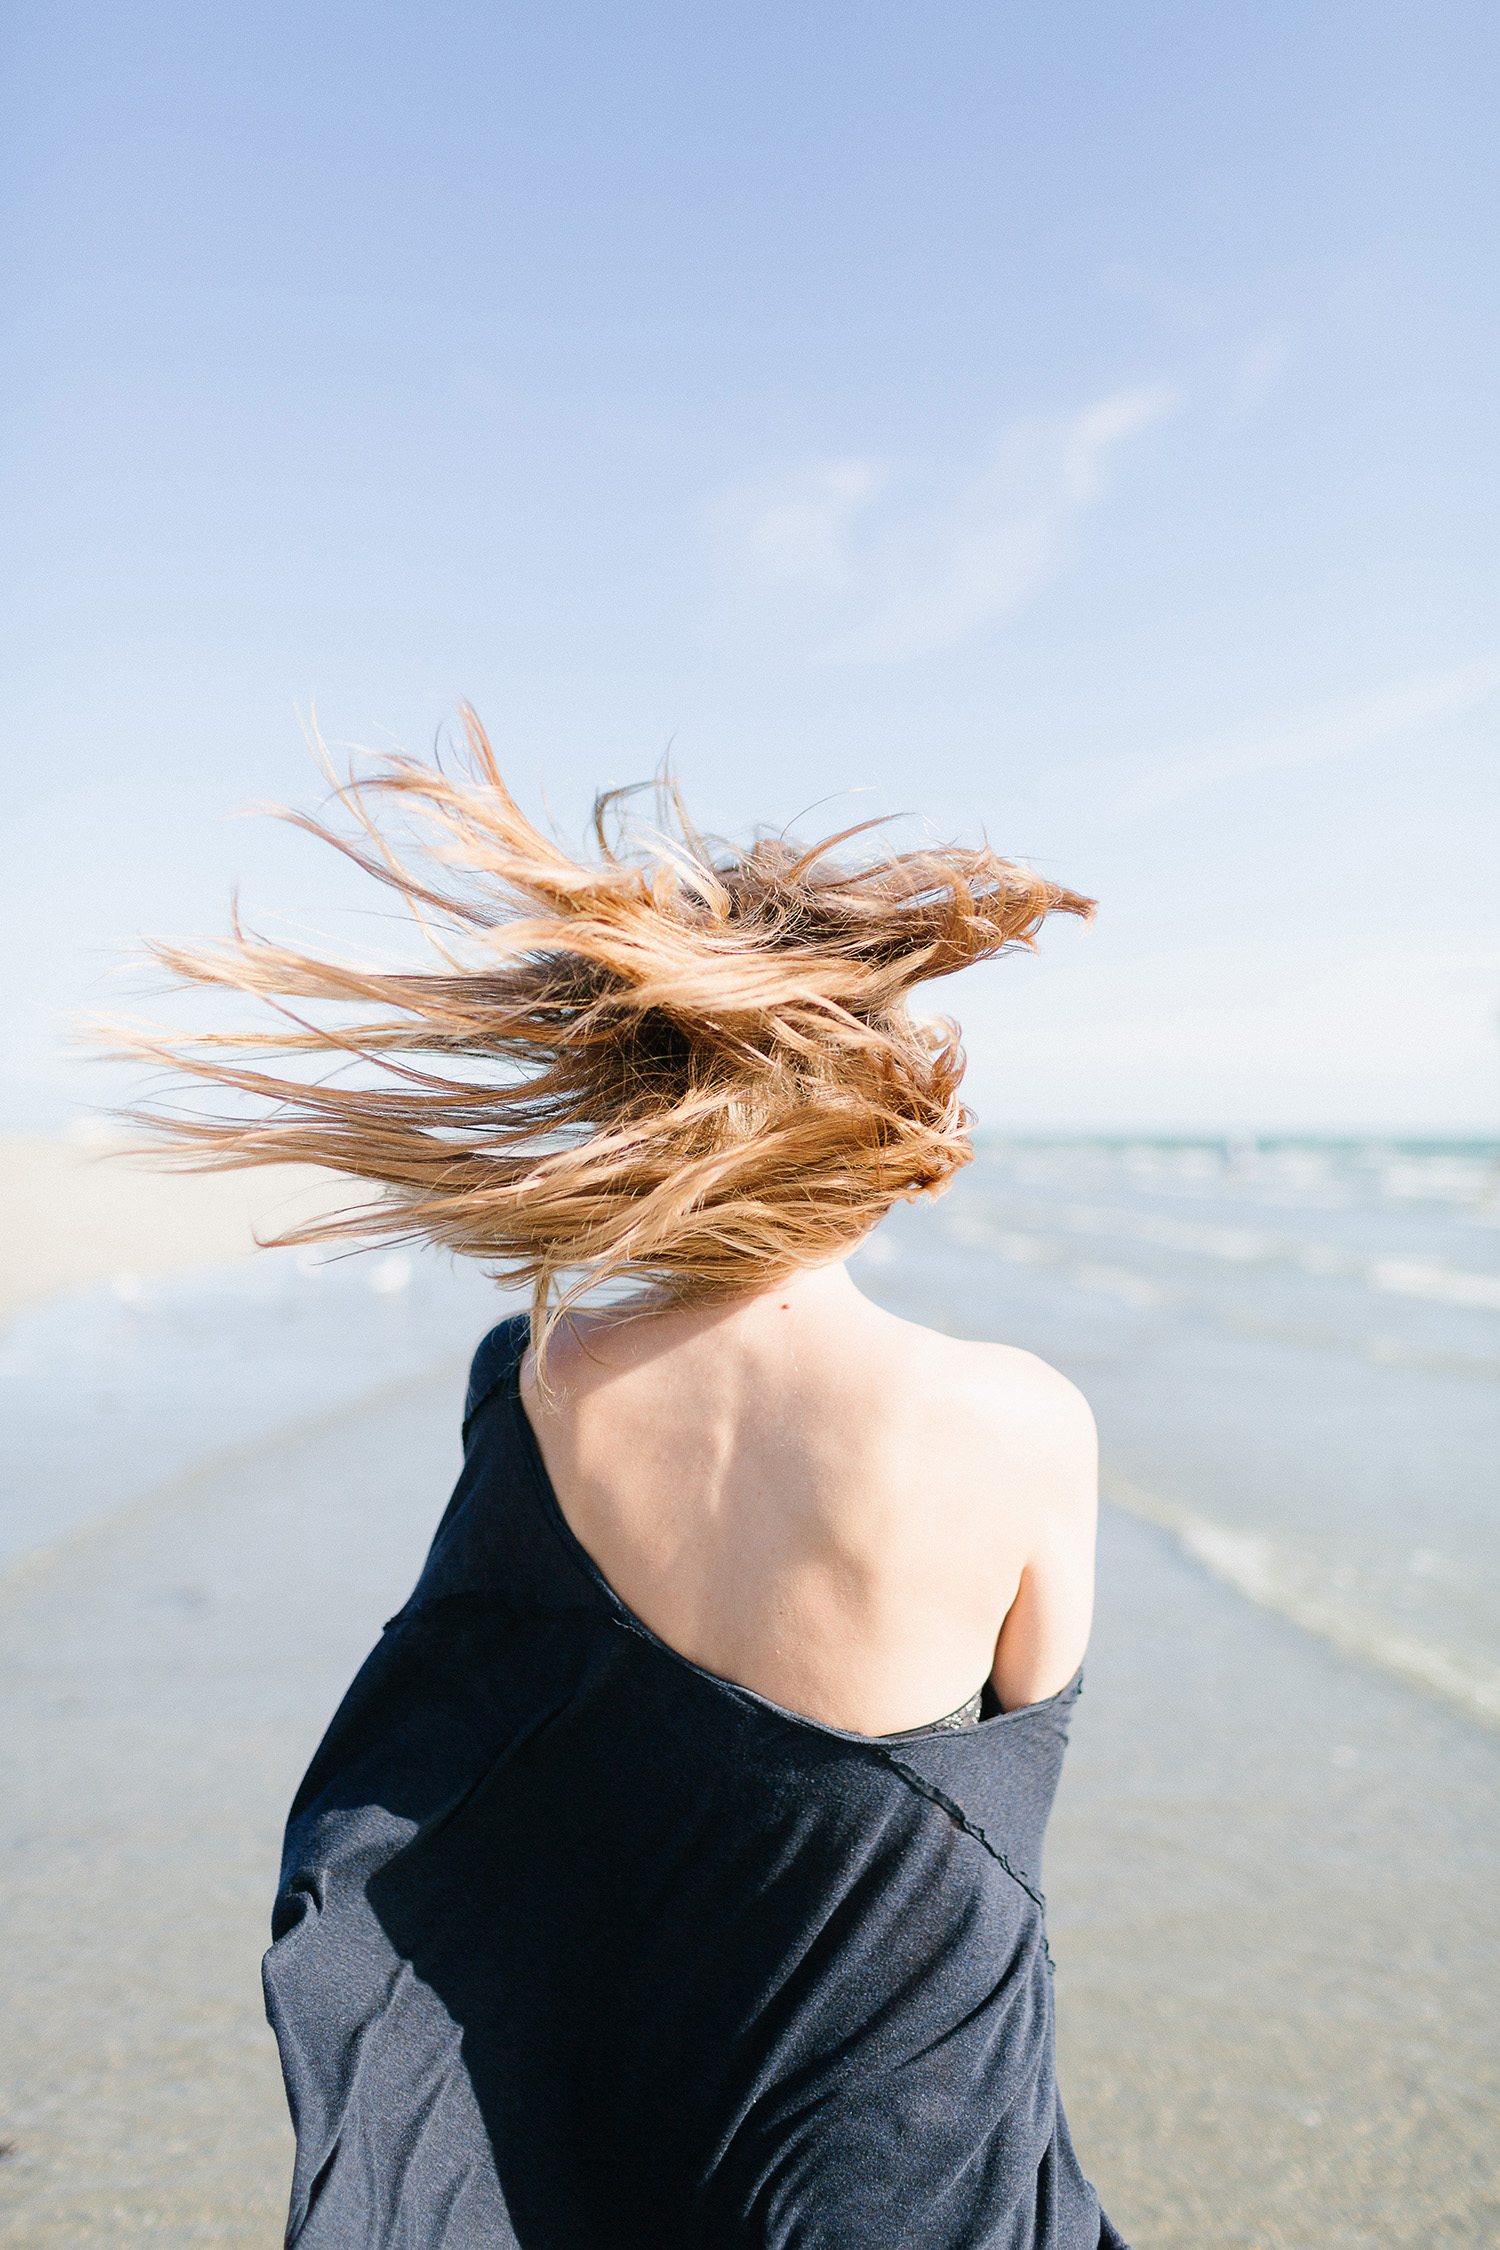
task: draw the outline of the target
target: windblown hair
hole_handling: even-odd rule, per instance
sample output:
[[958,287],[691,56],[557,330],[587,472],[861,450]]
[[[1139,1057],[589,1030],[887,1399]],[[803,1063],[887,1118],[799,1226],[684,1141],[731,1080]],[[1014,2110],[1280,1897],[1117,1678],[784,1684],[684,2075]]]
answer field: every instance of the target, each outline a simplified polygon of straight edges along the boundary
[[[214,1116],[136,1109],[156,1148],[190,1170],[298,1163],[330,1168],[384,1191],[374,1202],[287,1229],[275,1242],[423,1235],[532,1290],[537,1340],[582,1293],[623,1278],[673,1298],[726,1298],[758,1290],[847,1252],[896,1200],[940,1191],[971,1154],[957,1026],[914,1019],[906,1002],[913,987],[1014,947],[1029,947],[1048,912],[1090,915],[1093,902],[985,849],[925,848],[848,866],[833,855],[872,821],[804,849],[770,836],[741,851],[701,840],[672,791],[659,789],[659,829],[632,831],[618,791],[595,802],[596,860],[583,864],[531,826],[506,789],[477,718],[464,712],[469,754],[459,775],[394,755],[335,788],[352,835],[305,814],[282,813],[401,895],[437,956],[426,973],[397,972],[312,956],[244,930],[216,943],[152,942],[151,953],[178,981],[259,997],[283,1017],[276,1030],[184,1036],[133,1028],[115,1046],[234,1096]],[[294,1078],[265,1066],[272,1056],[312,1058],[333,1068]],[[385,816],[398,808],[420,847],[402,855]],[[307,1003],[333,1003],[338,1022],[309,1021]],[[349,1064],[364,1065],[365,1084],[342,1082]]]

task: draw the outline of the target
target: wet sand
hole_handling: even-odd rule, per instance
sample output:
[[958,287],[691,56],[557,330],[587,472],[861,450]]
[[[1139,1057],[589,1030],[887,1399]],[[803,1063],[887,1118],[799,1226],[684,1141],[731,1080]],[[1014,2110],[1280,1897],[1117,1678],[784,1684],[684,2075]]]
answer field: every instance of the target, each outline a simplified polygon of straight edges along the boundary
[[[1061,2082],[1083,2159],[1135,2250],[1348,2250],[1500,2241],[1500,1817],[1500,1739],[1321,1644],[1204,1575],[1162,1532],[1107,1510],[1098,1627],[1046,1870],[1058,1977]],[[114,2244],[270,2249],[280,2238],[291,2142],[257,1982],[284,1810],[324,1722],[383,1619],[404,1599],[457,1464],[458,1366],[197,1472],[0,1580],[6,1782],[0,1801],[6,1987],[0,2031],[0,2131],[16,2145],[0,2166],[0,2243],[23,2250],[88,2250]]]
[[456,1465],[461,1367],[446,1380],[393,1388],[385,1398],[207,1468],[17,1566],[0,1581],[5,1786],[0,1802],[0,1948],[9,1966],[0,2013],[0,2133],[16,2145],[0,2167],[0,2242],[30,2250],[88,2250],[122,2244],[268,2249],[282,2238],[291,2149],[274,2044],[262,2016],[258,1977],[286,1807],[324,1724],[379,1627],[406,1596]]
[[1169,1535],[1107,1508],[1102,1521],[1100,1602],[1087,1683],[1049,1845],[1047,1883],[1058,1978],[1060,2080],[1081,2149],[1107,2207],[1138,2250],[1203,2250],[1209,2243],[1269,2250],[1387,2250],[1500,2241],[1500,1737],[1245,1601],[1185,1557]]

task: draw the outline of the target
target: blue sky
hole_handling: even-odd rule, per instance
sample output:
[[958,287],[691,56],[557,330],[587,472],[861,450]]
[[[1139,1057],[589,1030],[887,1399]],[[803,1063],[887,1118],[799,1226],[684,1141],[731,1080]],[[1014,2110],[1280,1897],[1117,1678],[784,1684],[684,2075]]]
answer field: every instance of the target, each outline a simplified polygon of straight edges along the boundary
[[218,927],[234,873],[263,922],[317,928],[351,895],[297,840],[228,817],[246,801],[317,796],[296,716],[313,704],[329,740],[424,747],[464,695],[476,702],[524,801],[577,831],[594,786],[646,775],[669,743],[700,819],[723,829],[902,812],[1025,855],[1102,898],[1099,923],[933,995],[964,1016],[985,1125],[1495,1128],[1500,1116],[1500,621],[1496,607],[1496,15],[1476,5],[927,5],[587,6],[56,7],[14,28],[1,137],[6,214],[4,730],[12,878],[0,903],[9,1043],[0,1128],[49,1129],[88,1086],[59,1056],[63,1011],[108,997],[111,951],[140,931]]

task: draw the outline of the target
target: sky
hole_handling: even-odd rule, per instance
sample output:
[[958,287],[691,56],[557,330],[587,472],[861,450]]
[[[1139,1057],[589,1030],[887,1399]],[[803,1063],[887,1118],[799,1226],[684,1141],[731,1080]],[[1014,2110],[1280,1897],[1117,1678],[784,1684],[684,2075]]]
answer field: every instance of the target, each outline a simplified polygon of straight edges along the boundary
[[753,5],[59,5],[12,19],[0,118],[4,259],[1,737],[6,758],[0,1131],[59,1130],[109,1087],[68,1055],[70,1010],[122,1002],[120,961],[141,933],[218,930],[237,877],[249,918],[276,932],[369,932],[358,893],[306,843],[241,808],[321,797],[304,739],[425,752],[471,698],[524,805],[579,837],[594,788],[647,777],[669,750],[700,825],[742,838],[760,823],[809,835],[889,812],[897,834],[981,838],[1100,898],[1099,918],[927,995],[964,1022],[973,1102],[985,1130],[1500,1132],[1500,614],[1497,610],[1497,14],[1476,1],[1243,6],[759,0]]

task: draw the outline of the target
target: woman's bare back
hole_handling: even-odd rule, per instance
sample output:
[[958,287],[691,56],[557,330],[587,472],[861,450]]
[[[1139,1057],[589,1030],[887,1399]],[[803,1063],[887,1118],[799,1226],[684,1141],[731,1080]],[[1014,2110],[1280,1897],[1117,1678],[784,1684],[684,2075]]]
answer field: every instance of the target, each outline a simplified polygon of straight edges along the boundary
[[597,1317],[554,1333],[544,1395],[527,1360],[523,1399],[566,1520],[616,1593],[663,1641],[696,1663],[824,1724],[875,1735],[922,1725],[961,1706],[987,1676],[1008,1710],[1062,1688],[1081,1661],[1091,1618],[1097,1470],[1091,1417],[1074,1387],[1026,1352],[952,1339],[899,1320],[861,1296],[841,1264],[800,1275],[780,1289],[725,1305]]

